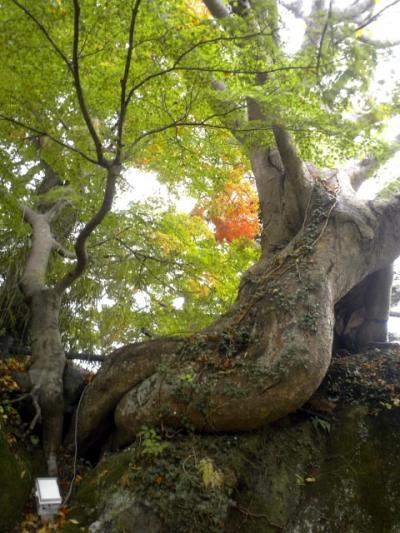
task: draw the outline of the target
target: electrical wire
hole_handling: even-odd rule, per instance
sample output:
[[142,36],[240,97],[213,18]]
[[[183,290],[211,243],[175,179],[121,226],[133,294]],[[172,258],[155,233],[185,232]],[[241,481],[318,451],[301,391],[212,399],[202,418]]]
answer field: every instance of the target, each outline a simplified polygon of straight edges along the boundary
[[78,430],[78,424],[79,414],[81,403],[88,387],[88,384],[87,384],[81,394],[77,407],[75,416],[74,433],[74,453],[73,472],[73,476],[67,493],[61,505],[66,505],[72,493],[73,487],[76,477],[77,460],[78,450],[78,444],[77,440]]

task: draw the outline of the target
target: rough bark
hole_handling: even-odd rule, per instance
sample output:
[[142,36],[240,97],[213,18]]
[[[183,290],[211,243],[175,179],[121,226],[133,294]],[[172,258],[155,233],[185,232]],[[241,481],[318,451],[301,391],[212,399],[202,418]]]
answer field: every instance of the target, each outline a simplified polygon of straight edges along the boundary
[[57,450],[61,441],[63,421],[63,375],[65,363],[65,357],[60,335],[58,321],[61,302],[61,294],[46,286],[46,277],[49,259],[54,245],[54,241],[51,231],[50,224],[58,211],[58,206],[53,206],[48,212],[43,214],[37,213],[29,208],[24,208],[24,215],[26,220],[32,227],[32,247],[21,282],[21,287],[30,308],[31,316],[30,332],[31,342],[32,363],[29,372],[31,387],[30,393],[36,408],[34,423],[41,418],[43,429],[43,445],[47,462],[49,474],[53,475],[57,474]]
[[[158,438],[165,447],[160,454],[147,455],[145,439],[139,439],[125,451],[106,455],[98,466],[84,478],[71,502],[71,517],[79,521],[79,525],[102,531],[108,529],[144,533],[175,531],[242,533],[255,533],[337,531],[375,533],[379,531],[398,531],[400,526],[400,470],[396,468],[400,446],[400,410],[394,406],[399,393],[399,350],[392,348],[386,353],[374,349],[362,354],[335,358],[322,385],[303,409],[277,423],[249,433],[208,435],[162,431]],[[205,458],[216,478],[224,481],[211,488],[202,478],[198,467]],[[171,507],[171,491],[174,503]]]
[[[43,445],[49,474],[57,475],[57,451],[62,439],[64,404],[63,377],[66,359],[61,339],[59,324],[59,314],[63,293],[86,269],[88,259],[86,247],[86,241],[110,210],[115,192],[115,183],[121,169],[119,161],[109,165],[103,200],[98,210],[83,228],[76,239],[75,254],[71,255],[54,239],[50,225],[58,216],[65,204],[62,200],[43,213],[37,212],[28,207],[24,207],[24,219],[32,226],[32,245],[21,281],[21,288],[30,308],[31,320],[30,329],[32,365],[29,371],[31,386],[30,394],[36,409],[36,414],[32,426],[40,419],[42,420],[43,433]],[[76,262],[72,269],[52,287],[48,286],[46,280],[50,256],[53,251],[77,258]]]
[[[261,260],[243,276],[238,300],[229,312],[200,333],[184,341],[168,345],[161,341],[155,341],[121,350],[112,356],[111,362],[101,370],[85,395],[80,414],[79,434],[83,442],[95,442],[100,422],[114,416],[113,445],[118,448],[132,441],[143,425],[164,423],[173,426],[188,425],[198,430],[211,432],[247,430],[259,427],[301,407],[318,387],[329,367],[335,318],[334,306],[356,285],[370,275],[391,263],[400,251],[400,246],[396,234],[400,221],[398,196],[388,203],[358,201],[354,198],[332,192],[316,180],[303,221],[296,235],[285,248],[272,256],[264,254]],[[368,322],[375,321],[373,290],[367,299]],[[146,354],[146,371],[143,370],[144,359],[135,355],[138,351]]]
[[32,363],[29,370],[29,374],[32,385],[31,393],[37,398],[40,407],[43,430],[43,446],[48,467],[49,474],[57,476],[57,452],[62,438],[64,407],[63,376],[66,361],[59,328],[59,313],[61,302],[60,295],[52,289],[44,289],[33,294],[31,298],[31,330]]
[[[264,217],[262,259],[243,278],[237,302],[227,314],[211,326],[189,339],[158,340],[122,349],[112,356],[85,393],[78,422],[78,436],[84,446],[89,447],[99,440],[99,426],[104,434],[112,431],[112,445],[118,447],[130,443],[143,425],[164,423],[176,426],[188,424],[196,429],[213,432],[252,429],[279,418],[303,405],[319,385],[329,366],[335,318],[335,305],[356,285],[369,275],[387,283],[388,276],[373,274],[387,267],[400,251],[397,236],[400,219],[399,198],[385,204],[360,202],[341,188],[335,172],[319,171],[301,161],[287,132],[276,117],[267,117],[258,104],[248,99],[248,121],[262,121],[274,134],[276,147],[250,143],[249,150]],[[112,162],[105,159],[104,149],[87,107],[79,69],[80,4],[74,0],[74,31],[71,62],[45,32],[45,36],[66,65],[72,76],[80,109],[95,149],[97,159],[85,158],[108,171],[102,205],[79,233],[75,246],[77,260],[73,268],[52,288],[47,287],[45,279],[51,250],[63,251],[51,236],[50,223],[57,209],[39,215],[26,207],[24,216],[33,228],[32,248],[22,281],[23,290],[32,310],[32,344],[33,364],[31,369],[32,393],[44,418],[44,442],[50,474],[56,471],[55,456],[60,439],[62,420],[62,377],[65,361],[58,328],[58,313],[62,294],[84,271],[88,262],[86,241],[111,208],[117,178],[121,171],[124,118],[133,91],[127,91],[135,25],[140,0],[136,0],[132,8],[125,68],[121,83],[121,101],[118,120],[115,158]],[[382,312],[376,283],[371,282],[375,289],[363,303],[366,325],[373,323]],[[220,0],[204,0],[212,15],[221,19],[229,16],[230,10]],[[318,5],[324,3],[314,2],[314,15],[318,18]],[[367,336],[360,331],[358,337],[363,343]],[[260,74],[255,83],[263,83]]]
[[[303,223],[310,196],[313,181],[323,181],[334,190],[339,188],[344,195],[352,197],[365,180],[372,176],[378,165],[377,159],[371,156],[345,169],[317,169],[311,164],[302,164],[290,143],[290,139],[284,128],[279,128],[276,124],[276,118],[269,116],[270,111],[251,98],[247,98],[248,123],[260,124],[273,130],[279,150],[274,146],[266,146],[243,134],[239,136],[235,133],[235,124],[226,123],[240,143],[245,143],[249,149],[250,161],[259,197],[262,223],[262,242],[263,254],[267,257],[286,246],[297,233]],[[374,296],[370,295],[370,303],[364,302],[363,309],[366,305],[374,307],[365,314],[372,314],[375,318],[351,323],[352,336],[344,335],[348,320],[356,308],[344,310],[349,307],[350,296],[343,305],[337,306],[343,310],[338,318],[336,346],[356,351],[367,342],[378,342],[387,337],[387,319],[390,303],[391,280],[386,271],[380,276],[375,276],[374,287]],[[334,9],[331,2],[328,13],[328,21],[322,14],[327,7],[326,3],[316,0],[312,5],[311,13],[306,20],[306,31],[303,46],[307,46],[310,40],[320,39],[317,70],[321,61],[322,44],[329,19],[346,20],[355,19],[360,25],[370,18],[373,3],[368,0],[360,6],[349,8]],[[258,25],[269,27],[274,31],[274,16],[268,10],[268,17],[264,19],[264,13],[256,3],[247,2],[247,9],[238,14],[258,31]],[[224,21],[231,13],[220,0],[213,0],[204,2],[213,17]],[[291,10],[299,17],[303,17],[298,1],[284,6]],[[266,80],[266,75],[256,74],[255,85],[263,85]],[[213,84],[215,89],[221,93],[226,87],[220,82]],[[260,43],[259,49],[263,50],[262,37],[259,37]],[[247,17],[252,10],[254,17]],[[283,165],[281,157],[287,157]],[[266,64],[271,59],[266,57]]]

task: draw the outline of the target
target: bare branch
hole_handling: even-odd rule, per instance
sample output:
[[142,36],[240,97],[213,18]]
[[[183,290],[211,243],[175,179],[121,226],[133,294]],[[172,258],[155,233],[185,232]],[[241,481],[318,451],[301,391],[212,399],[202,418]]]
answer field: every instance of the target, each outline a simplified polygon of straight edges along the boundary
[[332,14],[332,12],[333,0],[330,0],[328,13],[327,16],[321,35],[320,42],[317,55],[317,64],[316,69],[317,73],[317,77],[319,76],[320,66],[321,63],[323,46],[326,34]]
[[123,130],[127,107],[129,103],[129,99],[126,98],[127,86],[131,64],[132,58],[134,34],[135,26],[141,0],[136,0],[131,12],[131,16],[128,42],[128,46],[123,77],[121,81],[121,87],[120,110],[117,128],[117,139],[116,160],[119,161],[121,157],[122,147],[122,142]]
[[363,29],[375,21],[387,10],[396,5],[400,3],[400,0],[395,0],[380,10],[374,15],[370,17],[362,24],[358,26],[355,30],[355,32],[359,31]]
[[79,0],[73,0],[74,10],[74,32],[73,39],[72,62],[72,73],[73,75],[75,88],[81,112],[91,137],[95,146],[97,157],[97,164],[105,168],[109,167],[104,157],[102,144],[98,135],[94,127],[92,119],[88,110],[80,78],[79,61],[79,44],[80,22],[80,9]]
[[88,353],[68,352],[65,357],[69,360],[80,360],[90,362],[104,362],[104,361],[106,357],[103,355],[97,355]]
[[44,130],[40,130],[34,127],[30,126],[23,122],[17,119],[7,116],[3,114],[0,114],[0,119],[14,124],[40,136],[47,136],[51,140],[57,144],[79,155],[86,160],[92,163],[97,165],[98,161],[92,158],[80,150],[58,139]]

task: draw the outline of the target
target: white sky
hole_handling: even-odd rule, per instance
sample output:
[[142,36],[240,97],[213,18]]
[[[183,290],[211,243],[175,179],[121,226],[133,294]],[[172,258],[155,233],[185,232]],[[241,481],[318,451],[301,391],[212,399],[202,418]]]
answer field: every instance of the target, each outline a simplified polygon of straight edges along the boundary
[[147,172],[134,168],[128,168],[124,174],[125,184],[126,190],[118,192],[114,206],[116,210],[123,210],[131,203],[145,200],[151,198],[165,199],[167,206],[172,200],[178,212],[188,213],[195,207],[195,200],[184,194],[183,189],[178,196],[169,193],[168,188],[157,180],[157,174],[153,172]]

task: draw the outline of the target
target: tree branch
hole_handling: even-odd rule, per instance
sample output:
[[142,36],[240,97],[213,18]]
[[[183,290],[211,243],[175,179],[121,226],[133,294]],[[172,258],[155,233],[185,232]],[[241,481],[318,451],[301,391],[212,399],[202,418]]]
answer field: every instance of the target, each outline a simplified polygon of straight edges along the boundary
[[104,157],[102,144],[98,135],[94,127],[92,119],[88,110],[80,78],[79,61],[79,43],[80,21],[80,9],[79,0],[73,0],[74,10],[74,29],[72,53],[72,73],[73,75],[75,88],[81,112],[91,137],[95,146],[97,157],[97,164],[107,169],[108,164]]
[[80,277],[86,268],[88,261],[88,256],[86,246],[86,242],[95,229],[99,226],[107,214],[111,209],[113,200],[115,195],[116,185],[116,181],[121,172],[121,165],[114,164],[108,167],[106,182],[102,204],[98,210],[80,232],[75,243],[75,250],[77,261],[74,269],[67,273],[55,286],[55,290],[61,295],[74,281]]
[[158,77],[177,71],[193,71],[217,73],[228,74],[258,74],[266,75],[281,71],[294,70],[311,70],[316,68],[313,66],[291,66],[279,67],[265,71],[247,70],[234,69],[230,70],[216,67],[214,68],[194,66],[179,66],[180,62],[192,51],[201,46],[212,44],[223,41],[247,40],[259,36],[270,36],[270,33],[257,32],[239,37],[221,37],[203,41],[197,43],[179,55],[175,60],[172,66],[166,69],[148,75],[131,88],[127,97],[127,104],[129,103],[133,95],[137,90],[150,81]]
[[388,200],[384,201],[377,199],[367,202],[375,218],[374,228],[374,238],[370,256],[370,272],[377,270],[393,262],[400,254],[400,241],[399,237],[400,229],[400,194],[398,193]]
[[11,0],[13,3],[15,5],[27,15],[34,23],[39,29],[54,50],[56,52],[66,65],[69,71],[72,72],[72,67],[70,62],[64,53],[52,38],[47,30],[39,20],[35,17],[31,11],[30,11],[17,0]]
[[46,161],[41,158],[40,151],[40,147],[39,150],[40,164],[44,171],[44,177],[36,189],[36,193],[39,195],[43,195],[52,189],[57,186],[61,186],[63,183],[58,174]]
[[349,169],[348,174],[351,185],[356,192],[365,181],[370,178],[378,166],[378,162],[375,158],[371,157],[358,162],[358,163]]
[[[102,144],[93,124],[85,99],[80,77],[79,64],[79,43],[80,21],[80,9],[79,0],[73,0],[74,10],[74,29],[72,53],[72,64],[68,59],[64,53],[57,45],[41,22],[24,6],[17,0],[12,0],[12,2],[28,16],[36,25],[45,37],[55,51],[67,66],[73,77],[75,88],[80,109],[90,135],[94,143],[97,157],[95,163],[107,169],[107,163],[104,157]],[[94,161],[87,156],[83,156],[92,162]],[[31,131],[35,131],[33,128],[29,128]],[[58,144],[66,145],[58,141]],[[81,154],[82,155],[81,151],[74,150]]]
[[275,125],[272,127],[275,139],[282,162],[289,176],[296,181],[305,179],[303,169],[303,164],[297,153],[290,136],[286,129],[281,126]]
[[374,15],[372,16],[363,23],[358,26],[354,31],[356,32],[361,30],[363,29],[379,18],[385,11],[389,9],[395,5],[400,3],[400,0],[395,0],[383,8]]
[[[216,129],[230,130],[230,128],[224,125],[216,124],[211,124],[207,122],[214,118],[222,118],[228,115],[228,114],[237,112],[241,107],[237,106],[234,108],[226,111],[222,113],[217,113],[210,116],[201,121],[187,121],[183,119],[179,119],[170,123],[152,129],[144,132],[141,135],[137,136],[135,140],[130,143],[129,148],[131,149],[146,137],[165,131],[172,128],[180,127],[184,126],[189,127],[204,127]],[[246,131],[257,131],[261,128],[246,128],[247,129],[238,129],[237,132]],[[260,129],[270,129],[270,127],[266,128],[262,128]]]
[[98,164],[97,160],[92,158],[80,150],[58,139],[47,132],[28,125],[21,121],[5,115],[0,113],[0,119],[14,124],[40,136],[47,136],[51,140],[57,144],[79,155],[86,160],[94,164]]
[[59,214],[68,202],[64,199],[62,199],[58,201],[45,213],[46,218],[49,222],[53,221]]
[[67,250],[59,243],[54,239],[53,240],[53,250],[54,250],[61,256],[65,258],[75,260],[76,256],[74,252],[71,252]]
[[341,20],[353,21],[359,19],[368,11],[374,10],[375,4],[375,0],[365,0],[361,1],[354,1],[350,7],[344,9],[339,12]]
[[25,296],[29,298],[38,290],[43,290],[46,286],[45,282],[50,254],[52,249],[53,239],[51,234],[50,225],[46,215],[37,213],[30,208],[26,206],[22,208],[24,221],[28,222],[32,227],[32,243],[31,248],[23,275],[21,281],[21,287]]
[[316,67],[317,77],[319,77],[320,65],[321,63],[323,46],[326,34],[332,14],[332,12],[333,0],[330,0],[328,13],[326,19],[321,35],[320,42],[317,55],[317,63]]
[[373,39],[367,36],[358,36],[357,39],[361,42],[379,49],[385,49],[395,47],[400,45],[400,40],[392,41],[381,41]]
[[127,86],[132,59],[134,33],[136,21],[141,1],[142,0],[136,0],[131,12],[130,26],[129,31],[128,46],[123,77],[121,83],[120,112],[117,127],[117,138],[116,161],[120,162],[122,150],[122,140],[124,123],[128,104],[129,104],[129,97],[127,100]]

